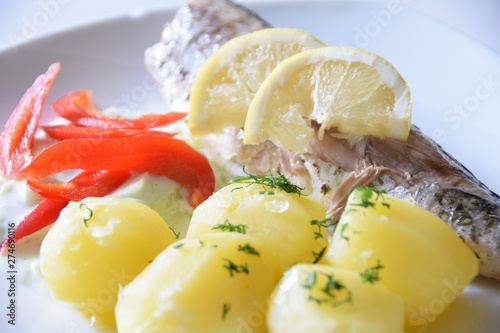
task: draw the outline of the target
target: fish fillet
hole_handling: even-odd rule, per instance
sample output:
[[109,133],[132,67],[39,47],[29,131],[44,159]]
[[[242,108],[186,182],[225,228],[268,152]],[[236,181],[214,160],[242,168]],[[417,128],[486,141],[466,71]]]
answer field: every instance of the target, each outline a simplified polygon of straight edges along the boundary
[[[455,230],[480,259],[480,275],[500,279],[500,198],[472,175],[465,167],[447,153],[413,124],[408,140],[404,142],[393,139],[384,139],[367,136],[353,140],[339,137],[335,131],[330,131],[320,140],[316,134],[311,141],[311,153],[300,154],[275,145],[268,141],[258,145],[246,145],[241,141],[241,128],[228,128],[225,133],[205,136],[201,140],[210,153],[239,168],[244,164],[247,171],[256,174],[264,174],[278,166],[283,173],[300,186],[305,186],[308,194],[324,203],[330,216],[338,216],[344,207],[347,197],[356,185],[368,185],[383,189],[394,196],[414,200],[415,204],[437,215]],[[228,0],[194,0],[180,8],[173,21],[164,28],[161,42],[146,50],[145,61],[147,69],[156,80],[167,103],[173,110],[188,111],[189,93],[194,76],[204,60],[225,42],[236,36],[271,26],[253,12]],[[317,131],[319,125],[311,124]]]
[[271,26],[251,11],[230,1],[214,0],[193,0],[180,8],[172,21],[163,30],[160,42],[147,49],[145,55],[145,62],[147,70],[159,84],[160,90],[169,108],[173,110],[187,110],[190,87],[196,73],[207,57],[227,41],[237,36]]

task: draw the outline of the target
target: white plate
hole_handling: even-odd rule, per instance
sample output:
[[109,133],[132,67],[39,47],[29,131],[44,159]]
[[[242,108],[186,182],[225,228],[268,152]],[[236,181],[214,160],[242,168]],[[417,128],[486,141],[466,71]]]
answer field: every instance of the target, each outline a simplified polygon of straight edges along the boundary
[[[329,45],[348,45],[367,49],[383,56],[396,66],[406,79],[412,91],[413,103],[413,121],[467,167],[494,191],[500,192],[500,178],[497,173],[500,157],[497,146],[499,140],[500,108],[500,56],[471,39],[427,17],[400,5],[393,7],[385,3],[342,1],[328,2],[303,0],[284,5],[284,0],[278,3],[256,4],[249,6],[275,26],[301,28],[310,31]],[[152,86],[143,65],[143,55],[145,48],[157,42],[164,23],[173,17],[174,10],[164,10],[131,17],[120,17],[47,36],[13,48],[0,51],[0,125],[5,122],[23,94],[38,74],[43,73],[51,63],[58,61],[63,65],[47,100],[47,105],[70,90],[93,89],[96,104],[103,107],[114,105],[147,112],[160,111],[163,106],[159,95]],[[0,288],[0,302],[2,309],[0,332],[93,332],[86,321],[60,303],[48,300],[45,293],[39,293],[22,281],[18,281],[18,315],[16,327],[5,326],[6,285],[2,274]],[[495,333],[500,325],[500,284],[486,279],[478,279],[436,323],[430,325],[425,332],[456,333]],[[52,116],[51,109],[46,106],[42,121],[47,122]],[[435,306],[440,306],[440,300],[436,300]]]

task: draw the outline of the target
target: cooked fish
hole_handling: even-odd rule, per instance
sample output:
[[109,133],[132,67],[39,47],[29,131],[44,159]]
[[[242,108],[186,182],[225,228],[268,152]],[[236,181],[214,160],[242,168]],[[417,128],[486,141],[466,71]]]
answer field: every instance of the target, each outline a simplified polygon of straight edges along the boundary
[[[332,129],[320,140],[317,135],[311,141],[310,152],[302,154],[279,147],[268,141],[258,145],[246,145],[241,141],[241,128],[229,128],[222,134],[205,136],[201,140],[210,154],[225,160],[225,164],[239,168],[245,164],[247,171],[256,174],[263,174],[279,166],[282,172],[299,185],[305,187],[308,194],[322,201],[328,209],[328,214],[334,217],[340,214],[350,192],[356,185],[369,185],[386,190],[389,194],[412,200],[419,206],[437,215],[453,228],[470,247],[480,259],[480,274],[500,280],[500,197],[491,191],[460,163],[448,154],[413,124],[408,140],[404,142],[393,139],[385,139],[368,136],[360,138],[342,138]],[[145,59],[148,70],[157,81],[166,100],[172,109],[187,111],[190,87],[195,74],[204,60],[226,41],[236,36],[270,26],[253,12],[228,0],[193,0],[180,9],[174,19],[163,31],[162,41],[147,50]],[[311,124],[318,129],[318,124]]]
[[173,19],[164,29],[161,36],[161,42],[154,45],[146,50],[145,57],[146,68],[159,85],[161,93],[170,109],[187,110],[187,103],[191,84],[198,70],[207,57],[227,41],[237,36],[255,31],[264,28],[271,26],[251,11],[230,1],[220,0],[193,0],[180,8]]

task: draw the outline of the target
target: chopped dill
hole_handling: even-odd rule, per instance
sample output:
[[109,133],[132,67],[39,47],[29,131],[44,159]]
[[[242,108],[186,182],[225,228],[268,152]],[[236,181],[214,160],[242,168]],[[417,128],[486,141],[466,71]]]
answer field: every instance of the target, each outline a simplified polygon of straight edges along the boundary
[[240,186],[242,187],[236,187],[231,190],[232,193],[233,191],[242,189],[245,187]]
[[347,296],[343,299],[342,299],[337,302],[332,302],[332,305],[335,307],[345,304],[350,303],[352,303],[352,291],[350,290],[346,290],[347,294]]
[[248,265],[247,263],[238,265],[235,264],[230,260],[226,258],[222,259],[226,261],[227,261],[227,265],[222,266],[227,269],[228,269],[229,272],[231,277],[235,276],[234,275],[234,273],[244,273],[248,275],[249,274]]
[[302,284],[303,288],[310,289],[315,285],[316,281],[316,271],[311,271],[306,277],[303,281]]
[[184,246],[184,243],[178,243],[172,246],[174,247],[172,248],[177,249],[181,247]]
[[323,298],[316,298],[311,295],[309,295],[308,299],[309,301],[313,301],[320,305],[323,303],[331,303],[333,307],[335,307],[348,303],[352,303],[352,292],[349,290],[347,290],[347,296],[343,299],[340,300],[336,302],[332,300]]
[[168,227],[172,230],[172,233],[173,231],[175,237],[177,238],[175,239],[179,239],[180,235],[180,232],[176,232],[176,230],[171,226]]
[[251,255],[255,255],[260,256],[260,253],[253,247],[248,243],[243,246],[239,244],[238,247],[238,251],[240,251]]
[[348,242],[349,242],[350,238],[346,236],[344,235],[346,234],[344,234],[346,230],[349,225],[346,223],[342,225],[340,232],[340,237]]
[[363,280],[363,283],[368,282],[372,284],[375,282],[379,281],[380,277],[379,276],[380,269],[384,268],[385,267],[380,264],[380,260],[377,260],[377,265],[373,267],[368,268],[364,273],[359,273]]
[[264,195],[274,195],[275,193],[275,191],[270,191],[265,189],[265,186],[264,188],[263,186],[264,190],[259,191],[259,194]]
[[317,303],[319,305],[320,305],[324,302],[328,300],[316,298],[311,295],[309,295],[308,298],[309,301],[313,301]]
[[315,240],[319,238],[321,238],[324,236],[320,233],[322,232],[314,232],[315,238]]
[[[305,196],[302,192],[305,188],[296,185],[292,183],[281,173],[279,169],[276,171],[277,175],[273,175],[272,171],[268,171],[268,173],[264,176],[258,176],[249,174],[245,170],[245,166],[243,166],[243,172],[248,176],[239,176],[232,179],[230,183],[237,183],[248,184],[248,186],[255,184],[259,184],[274,189],[278,189],[288,193],[292,193],[300,196],[304,195]],[[275,194],[274,191],[269,191],[265,190],[260,192],[260,194],[266,194],[270,195]]]
[[324,247],[320,252],[316,252],[312,251],[312,253],[315,259],[313,262],[313,264],[315,264],[319,262],[322,258],[326,250],[326,247]]
[[[80,211],[81,211],[85,214],[86,212],[86,216],[84,216],[83,220],[85,227],[89,227],[88,226],[87,222],[93,217],[93,212],[86,204],[82,203],[79,206]],[[84,210],[81,209],[84,208]]]
[[231,309],[231,305],[229,303],[225,303],[223,304],[222,315],[222,320],[224,321],[227,315],[227,314]]
[[346,215],[352,212],[357,212],[358,210],[353,208],[349,208],[349,209],[344,210],[343,214]]
[[247,225],[246,225],[241,224],[237,225],[231,224],[227,218],[223,224],[217,224],[212,227],[212,230],[216,230],[219,229],[224,232],[224,231],[231,232],[235,232],[239,233],[246,234],[246,229]]
[[326,218],[314,220],[311,221],[311,225],[317,225],[318,227],[322,227],[326,228],[327,226],[327,222],[331,221],[334,218],[330,217],[326,217]]
[[[375,207],[375,202],[369,200],[372,198],[373,192],[377,195],[375,199],[376,200],[377,200],[381,197],[384,201],[384,197],[383,194],[386,194],[385,190],[380,190],[375,188],[362,186],[357,186],[355,189],[357,193],[361,193],[360,194],[361,203],[353,203],[350,205],[355,206],[359,206],[364,208]],[[390,208],[389,204],[384,202],[382,205],[388,208]]]
[[331,221],[334,218],[330,217],[311,221],[311,225],[316,226],[318,227],[318,231],[314,233],[315,237],[315,239],[322,238],[323,236],[321,232],[321,228],[327,228],[327,222]]
[[[311,291],[307,299],[320,305],[324,303],[330,304],[335,307],[343,304],[352,302],[352,292],[339,281],[334,278],[333,274],[328,274],[321,272],[311,271],[304,279],[302,282],[302,287]],[[318,275],[326,277],[326,281],[322,283],[322,278],[318,277]],[[321,291],[319,293],[315,291]]]
[[327,278],[328,279],[323,289],[321,289],[323,292],[333,298],[336,296],[332,293],[335,291],[341,290],[345,288],[345,286],[338,281],[333,278],[333,275],[328,274],[324,274]]

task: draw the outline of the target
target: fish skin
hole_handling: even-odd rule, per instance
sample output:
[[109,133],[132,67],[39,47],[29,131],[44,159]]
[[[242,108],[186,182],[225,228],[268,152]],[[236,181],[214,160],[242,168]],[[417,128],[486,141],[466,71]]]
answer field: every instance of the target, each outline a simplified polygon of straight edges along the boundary
[[[341,213],[347,195],[356,185],[369,183],[398,197],[414,200],[415,204],[435,214],[452,227],[480,259],[480,274],[500,280],[500,198],[483,184],[468,170],[413,124],[407,142],[391,139],[384,139],[368,136],[355,140],[338,138],[333,131],[320,140],[316,134],[311,142],[311,151],[304,154],[295,153],[268,142],[251,146],[242,144],[240,129],[231,128],[225,133],[218,135],[209,135],[201,139],[206,147],[211,147],[218,156],[229,156],[226,162],[239,166],[245,165],[248,173],[263,174],[279,165],[286,176],[301,186],[308,186],[308,193],[325,203],[331,216]],[[253,12],[228,0],[193,0],[180,9],[171,23],[164,28],[161,42],[148,49],[145,56],[146,67],[159,84],[161,92],[170,108],[179,111],[187,111],[190,87],[197,71],[205,59],[225,42],[236,36],[271,26]],[[318,168],[315,172],[311,165]]]

